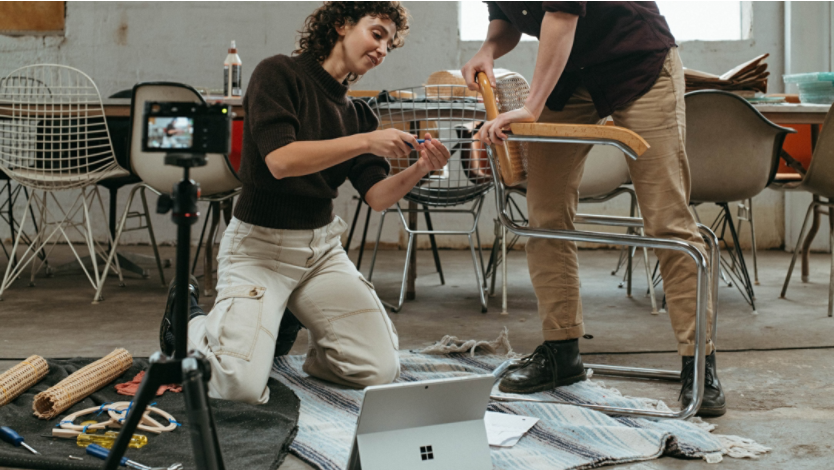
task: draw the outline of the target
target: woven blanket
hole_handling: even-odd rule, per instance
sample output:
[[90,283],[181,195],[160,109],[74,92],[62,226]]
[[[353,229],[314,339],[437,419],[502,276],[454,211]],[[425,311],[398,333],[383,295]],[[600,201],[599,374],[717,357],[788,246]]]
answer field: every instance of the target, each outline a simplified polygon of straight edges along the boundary
[[[685,458],[704,458],[711,462],[720,461],[722,454],[734,457],[755,457],[770,450],[747,439],[711,434],[712,426],[698,419],[688,421],[614,417],[578,406],[512,402],[496,402],[489,405],[491,411],[536,417],[541,420],[512,448],[490,448],[494,468],[507,470],[536,469],[581,469],[654,459],[666,455]],[[298,433],[289,451],[317,470],[342,470],[346,467],[362,398],[363,391],[350,389],[313,378],[302,372],[303,356],[285,356],[274,361],[272,376],[296,392],[301,402]],[[505,360],[505,355],[473,356],[466,354],[452,354],[437,356],[402,351],[400,356],[401,366],[400,382],[407,382],[488,373]],[[668,409],[662,401],[624,397],[619,392],[593,380],[530,396],[562,400],[571,403],[592,403],[646,409]]]

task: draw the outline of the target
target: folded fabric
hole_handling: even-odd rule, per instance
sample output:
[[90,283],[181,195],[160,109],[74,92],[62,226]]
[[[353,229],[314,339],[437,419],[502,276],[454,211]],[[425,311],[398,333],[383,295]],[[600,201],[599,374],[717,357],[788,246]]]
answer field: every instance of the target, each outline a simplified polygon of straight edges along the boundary
[[[118,394],[129,396],[135,396],[146,372],[141,370],[131,381],[116,385],[115,388]],[[160,386],[156,393],[156,396],[161,396],[166,391],[170,391],[174,393],[179,393],[183,390],[181,386],[171,384],[173,385],[166,385]]]

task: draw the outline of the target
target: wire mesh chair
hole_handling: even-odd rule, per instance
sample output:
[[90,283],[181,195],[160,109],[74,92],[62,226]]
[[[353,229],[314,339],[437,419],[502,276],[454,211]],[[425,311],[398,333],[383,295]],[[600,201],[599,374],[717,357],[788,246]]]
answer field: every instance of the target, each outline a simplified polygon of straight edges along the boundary
[[[34,276],[45,264],[45,256],[37,263],[37,256],[45,247],[47,256],[61,236],[67,242],[94,288],[103,282],[104,278],[98,267],[97,256],[106,256],[107,248],[93,238],[90,209],[97,202],[103,214],[107,214],[95,182],[108,177],[125,176],[129,173],[119,166],[115,159],[99,91],[91,78],[79,70],[63,65],[44,64],[23,67],[11,72],[0,85],[0,114],[5,118],[0,129],[0,168],[18,183],[32,191],[12,248],[13,255],[21,242],[28,209],[34,206],[39,212],[39,228],[17,264],[9,263],[0,288],[0,297],[28,264],[32,263],[30,285],[34,284]],[[88,271],[73,245],[69,233],[73,230],[84,237],[93,268]],[[67,190],[81,190],[70,206],[60,202],[55,193]]]
[[[694,245],[682,241],[647,237],[639,235],[570,230],[558,230],[520,226],[509,218],[505,191],[524,182],[525,154],[519,151],[521,144],[532,142],[613,145],[631,158],[638,158],[649,146],[644,140],[629,130],[611,126],[530,123],[511,124],[511,133],[506,141],[486,148],[495,186],[498,215],[504,229],[518,235],[572,241],[614,244],[635,247],[657,248],[681,251],[689,255],[697,265],[695,360],[692,402],[685,408],[677,412],[590,405],[580,405],[610,414],[682,419],[693,416],[700,406],[703,396],[706,356],[708,300],[714,301],[712,337],[714,342],[717,334],[717,292],[718,242],[716,236],[706,227],[700,224],[699,228],[709,248],[711,274],[707,272],[707,259]],[[584,364],[586,368],[592,368],[596,374],[680,381],[680,372],[617,366]],[[643,228],[642,218],[576,215],[574,223]],[[493,119],[499,114],[495,95],[485,74],[478,74],[478,81],[483,92],[486,111],[489,118]],[[502,395],[491,398],[502,401],[525,401],[551,403],[563,403],[555,400],[542,400]],[[493,373],[499,376],[512,361],[508,361]],[[712,277],[712,295],[707,294]],[[506,263],[504,263],[504,278],[506,281]],[[500,88],[500,79],[495,77]]]
[[[415,254],[415,238],[416,234],[443,235],[467,235],[476,276],[482,311],[487,312],[487,302],[483,284],[483,261],[478,224],[486,193],[492,188],[492,176],[484,150],[474,138],[477,128],[486,119],[483,107],[464,85],[428,85],[381,93],[371,105],[380,119],[380,129],[394,128],[414,134],[421,139],[427,133],[434,139],[440,139],[450,150],[452,157],[444,168],[425,176],[404,198],[409,204],[404,208],[399,201],[396,208],[408,236],[406,259],[398,305],[385,304],[395,312],[400,312],[405,298],[409,263]],[[472,216],[472,225],[464,229],[437,230],[431,225],[429,217],[426,231],[417,229],[417,215],[421,212],[425,214],[459,214]],[[390,159],[393,174],[403,171],[417,161],[419,155],[415,150],[407,158]],[[385,216],[390,209],[382,213],[369,275],[371,281]],[[405,213],[410,215],[411,221],[406,220]],[[477,255],[473,233],[477,241]]]

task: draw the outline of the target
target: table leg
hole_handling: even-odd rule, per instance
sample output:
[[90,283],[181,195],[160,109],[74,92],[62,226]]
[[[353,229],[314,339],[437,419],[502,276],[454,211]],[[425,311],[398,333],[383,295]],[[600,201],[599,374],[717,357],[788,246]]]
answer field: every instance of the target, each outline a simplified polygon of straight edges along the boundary
[[[415,282],[417,275],[416,249],[417,247],[417,235],[415,234],[412,238],[412,242],[411,257],[407,260],[408,264],[407,286],[406,295],[406,300],[415,300],[416,296]],[[408,217],[409,225],[412,230],[416,230],[418,222],[418,206],[416,203],[409,201],[408,205],[409,213]]]

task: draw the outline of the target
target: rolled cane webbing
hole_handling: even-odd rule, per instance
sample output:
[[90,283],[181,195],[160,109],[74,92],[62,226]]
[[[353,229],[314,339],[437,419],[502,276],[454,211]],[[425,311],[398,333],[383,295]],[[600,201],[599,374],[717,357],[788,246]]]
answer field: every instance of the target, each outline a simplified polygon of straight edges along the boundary
[[45,359],[37,355],[33,355],[0,375],[0,406],[6,405],[44,378],[48,374],[49,368]]
[[36,395],[33,404],[34,415],[42,419],[50,419],[77,403],[115,379],[127,370],[132,364],[132,356],[124,349],[116,349],[107,356],[80,369],[49,389]]
[[[496,74],[496,89],[493,90],[485,74],[477,73],[477,79],[484,96],[484,104],[488,120],[494,120],[498,114],[522,108],[529,93],[529,86],[524,78],[519,74],[507,71],[502,71]],[[503,182],[507,186],[517,186],[524,183],[527,177],[526,167],[527,143],[506,141],[494,145],[498,159],[499,173]]]
[[[478,92],[471,90],[465,87],[466,83],[460,71],[458,70],[445,70],[432,73],[425,84],[426,86],[426,97],[430,99],[447,99],[465,97],[478,98]],[[463,86],[455,86],[451,87],[433,86],[434,85],[465,85]]]

